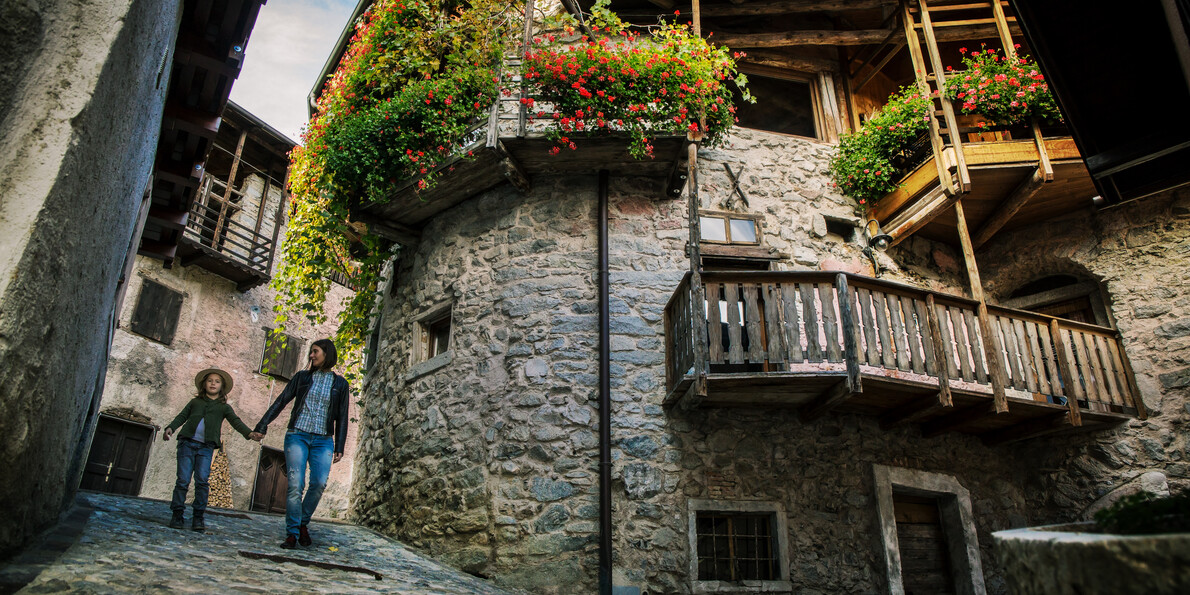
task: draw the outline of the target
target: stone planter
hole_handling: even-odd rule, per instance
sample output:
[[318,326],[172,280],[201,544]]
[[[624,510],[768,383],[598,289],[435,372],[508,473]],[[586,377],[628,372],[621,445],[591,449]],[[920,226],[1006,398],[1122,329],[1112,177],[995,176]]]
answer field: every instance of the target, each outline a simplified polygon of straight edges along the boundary
[[1016,594],[1057,594],[1190,593],[1190,534],[1167,534],[1130,536],[1084,532],[1094,528],[1093,522],[999,531],[993,534],[996,558],[1004,573],[1010,592]]

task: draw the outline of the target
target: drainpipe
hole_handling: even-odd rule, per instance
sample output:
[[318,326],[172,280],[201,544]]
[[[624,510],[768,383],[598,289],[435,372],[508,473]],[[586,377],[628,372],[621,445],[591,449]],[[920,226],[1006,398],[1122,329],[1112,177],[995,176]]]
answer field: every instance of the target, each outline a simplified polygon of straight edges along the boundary
[[599,319],[600,331],[599,354],[599,437],[600,465],[599,469],[600,529],[599,566],[599,594],[610,595],[612,591],[611,453],[610,346],[609,284],[608,245],[608,170],[598,170],[599,229],[598,233],[599,253]]

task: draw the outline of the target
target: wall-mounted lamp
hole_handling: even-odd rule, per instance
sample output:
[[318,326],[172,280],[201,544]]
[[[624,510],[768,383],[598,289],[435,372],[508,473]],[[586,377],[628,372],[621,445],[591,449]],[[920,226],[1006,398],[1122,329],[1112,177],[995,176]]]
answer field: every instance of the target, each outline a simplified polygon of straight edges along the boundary
[[890,244],[893,238],[882,230],[878,220],[872,219],[866,222],[864,229],[864,233],[869,246],[881,250],[885,250]]

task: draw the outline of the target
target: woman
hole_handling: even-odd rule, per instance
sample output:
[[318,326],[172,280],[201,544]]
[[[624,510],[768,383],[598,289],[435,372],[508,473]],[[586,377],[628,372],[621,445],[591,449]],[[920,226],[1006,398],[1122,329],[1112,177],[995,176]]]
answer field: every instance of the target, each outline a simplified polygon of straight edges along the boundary
[[[313,342],[309,352],[309,368],[296,373],[266,412],[249,437],[258,440],[266,433],[268,424],[273,421],[290,401],[294,402],[284,443],[288,477],[288,488],[286,510],[286,538],[280,547],[291,550],[297,545],[308,546],[313,544],[307,527],[319,502],[329,475],[331,464],[339,462],[343,456],[348,422],[349,387],[345,379],[332,371],[337,362],[336,348],[328,338]],[[307,465],[309,469],[309,485],[303,499]]]
[[193,503],[192,530],[205,531],[204,515],[208,499],[210,467],[214,448],[222,448],[221,427],[225,419],[245,438],[254,439],[250,430],[240,419],[228,403],[226,397],[233,387],[232,376],[221,369],[210,368],[197,373],[194,382],[198,393],[163,431],[163,440],[168,441],[175,430],[180,426],[177,454],[177,477],[171,504],[172,516],[169,527],[179,529],[184,527],[185,500],[192,474],[195,481],[195,494]]

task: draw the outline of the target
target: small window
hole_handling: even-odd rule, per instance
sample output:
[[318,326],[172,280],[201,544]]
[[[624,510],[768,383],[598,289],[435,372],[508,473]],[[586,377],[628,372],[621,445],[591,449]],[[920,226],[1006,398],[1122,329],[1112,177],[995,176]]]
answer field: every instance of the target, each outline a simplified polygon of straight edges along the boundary
[[780,573],[773,536],[773,514],[763,514],[699,512],[697,516],[697,540],[698,580],[707,581],[776,580]]
[[427,346],[427,354],[429,358],[443,353],[449,348],[451,324],[450,316],[442,318],[426,324]]
[[447,352],[451,347],[451,304],[447,303],[433,308],[415,319],[418,326],[419,338],[416,361],[425,361]]
[[701,212],[700,217],[701,242],[754,245],[760,244],[760,237],[758,221],[759,216],[739,214],[708,212]]
[[260,368],[260,373],[286,380],[290,379],[302,366],[304,351],[304,343],[300,338],[266,329],[265,345]]
[[381,338],[381,327],[383,319],[383,314],[378,314],[375,319],[374,325],[369,335],[365,348],[365,357],[364,370],[371,370],[377,362]]
[[145,279],[130,323],[130,331],[142,336],[167,345],[171,344],[175,335],[184,295],[152,280]]

